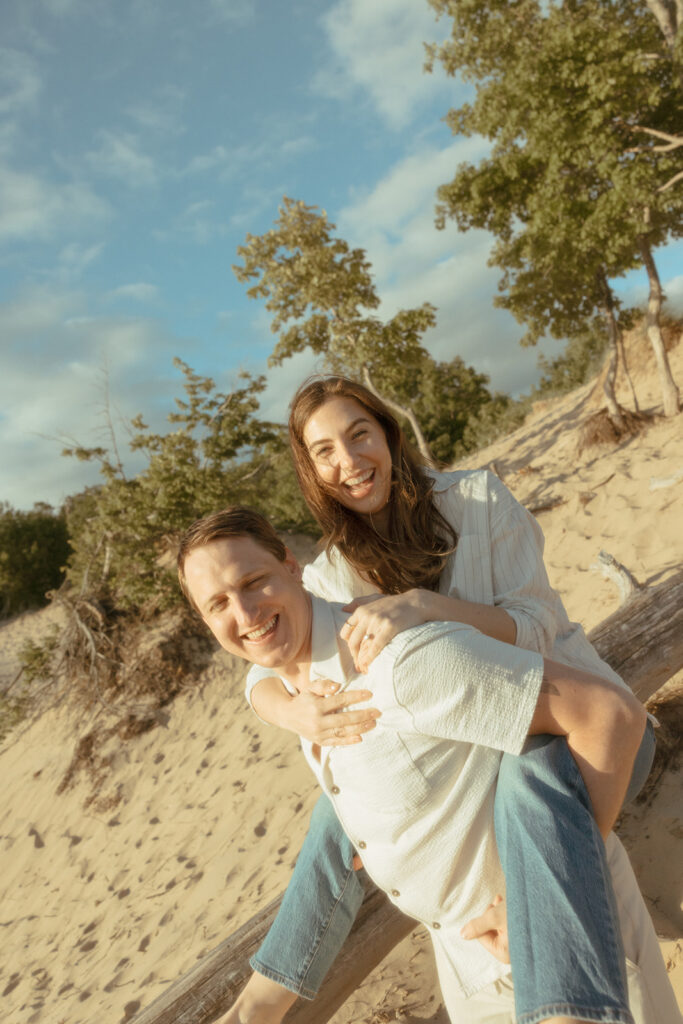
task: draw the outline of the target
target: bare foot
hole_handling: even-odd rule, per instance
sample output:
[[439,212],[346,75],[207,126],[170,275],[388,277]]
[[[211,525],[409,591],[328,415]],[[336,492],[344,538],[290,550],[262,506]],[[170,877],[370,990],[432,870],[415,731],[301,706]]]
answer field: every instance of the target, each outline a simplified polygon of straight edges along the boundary
[[217,1024],[280,1024],[288,1010],[296,1000],[296,994],[255,971],[231,1008],[214,1023]]

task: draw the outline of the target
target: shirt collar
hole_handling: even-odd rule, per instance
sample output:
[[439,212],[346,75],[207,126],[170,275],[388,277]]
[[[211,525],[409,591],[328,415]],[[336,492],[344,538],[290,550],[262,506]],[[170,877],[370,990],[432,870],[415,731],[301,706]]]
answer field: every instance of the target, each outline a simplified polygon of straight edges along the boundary
[[311,594],[312,608],[311,659],[310,679],[327,679],[341,684],[344,689],[356,673],[348,646],[339,638],[339,632],[348,615],[342,611],[342,604],[333,604]]
[[428,477],[434,481],[433,490],[434,493],[439,493],[448,489],[453,485],[453,472],[441,472],[427,467],[425,471]]

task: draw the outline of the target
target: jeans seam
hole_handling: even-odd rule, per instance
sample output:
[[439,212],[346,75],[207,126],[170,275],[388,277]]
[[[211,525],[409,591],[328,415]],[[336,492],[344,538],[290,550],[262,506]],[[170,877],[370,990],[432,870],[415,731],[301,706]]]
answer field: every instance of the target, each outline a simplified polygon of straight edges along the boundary
[[343,897],[349,882],[356,870],[352,867],[347,870],[339,893],[332,906],[326,919],[317,933],[318,941],[312,949],[308,957],[303,963],[302,968],[295,980],[262,964],[258,959],[256,953],[249,961],[252,968],[272,980],[298,995],[310,1000],[316,997],[318,990],[305,985],[306,979],[311,970],[324,939],[328,932],[330,924]]
[[575,1017],[592,1024],[634,1024],[634,1020],[630,1012],[612,1008],[607,1008],[600,1010],[594,1007],[586,1007],[570,1003],[549,1003],[528,1012],[524,1012],[516,1017],[517,1024],[539,1024],[553,1016],[562,1016]]

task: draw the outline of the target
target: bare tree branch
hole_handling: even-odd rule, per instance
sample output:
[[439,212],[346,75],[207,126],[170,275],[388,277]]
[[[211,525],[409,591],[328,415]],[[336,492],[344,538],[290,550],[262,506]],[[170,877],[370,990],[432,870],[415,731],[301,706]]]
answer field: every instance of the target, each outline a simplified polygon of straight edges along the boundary
[[683,170],[682,170],[676,174],[667,182],[663,185],[659,187],[657,191],[661,192],[665,191],[672,186],[677,182],[683,178]]

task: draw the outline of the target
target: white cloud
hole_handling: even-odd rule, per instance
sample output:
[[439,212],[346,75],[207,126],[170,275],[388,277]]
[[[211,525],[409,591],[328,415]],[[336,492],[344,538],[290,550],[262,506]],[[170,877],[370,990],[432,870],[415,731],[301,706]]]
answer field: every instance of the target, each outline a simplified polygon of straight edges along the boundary
[[261,141],[240,144],[235,146],[217,145],[207,152],[194,156],[187,165],[183,173],[187,175],[209,174],[221,181],[226,181],[246,172],[252,177],[255,170],[264,167],[270,168],[279,162],[299,158],[302,154],[314,150],[318,144],[310,135],[302,134],[280,138],[271,136]]
[[397,162],[369,193],[351,202],[337,216],[338,233],[352,245],[366,249],[381,300],[380,315],[388,319],[400,309],[416,307],[427,301],[437,307],[437,326],[426,334],[423,342],[435,358],[446,361],[458,355],[475,368],[490,375],[492,388],[519,393],[536,377],[537,350],[524,350],[517,344],[524,331],[508,313],[493,308],[499,272],[486,265],[493,238],[480,230],[460,234],[452,223],[440,232],[434,226],[435,193],[438,185],[451,180],[460,161],[476,162],[486,153],[486,142],[461,138],[442,149],[426,145]]
[[664,290],[667,297],[667,301],[669,306],[673,312],[679,315],[683,312],[683,275],[679,275],[668,280],[664,285]]
[[70,182],[62,184],[46,181],[31,173],[19,173],[6,166],[0,166],[0,244],[4,241],[50,238],[67,227],[71,234],[101,224],[109,215],[109,206],[82,183]]
[[253,20],[256,12],[256,7],[255,0],[209,0],[209,6],[215,17],[221,21],[231,22],[241,24],[245,24]]
[[97,173],[118,179],[131,188],[153,186],[157,181],[158,175],[157,168],[153,159],[141,150],[137,137],[129,133],[116,133],[103,129],[99,134],[99,147],[85,154],[87,162]]
[[58,256],[58,278],[64,282],[71,282],[80,279],[85,269],[98,259],[104,249],[104,243],[100,242],[89,246],[85,246],[74,242],[63,247]]
[[63,438],[89,446],[107,443],[104,412],[107,401],[116,424],[119,442],[127,465],[134,465],[134,459],[126,453],[126,423],[140,411],[155,429],[164,429],[166,411],[172,407],[172,396],[181,392],[179,383],[171,380],[173,352],[179,340],[168,337],[155,321],[137,318],[91,316],[82,293],[33,287],[0,307],[0,335],[3,339],[2,374],[0,378],[0,498],[18,507],[28,507],[40,499],[59,505],[65,497],[100,479],[95,466],[60,457]]
[[158,290],[156,286],[145,282],[138,282],[120,286],[112,290],[109,294],[111,298],[115,298],[130,299],[141,302],[146,302],[155,301],[158,297]]
[[397,130],[409,124],[419,106],[441,94],[445,97],[453,92],[452,82],[445,90],[445,77],[438,69],[432,74],[424,73],[425,52],[423,43],[440,40],[447,30],[437,24],[434,14],[423,0],[339,0],[321,19],[332,53],[332,61],[317,73],[314,80],[315,90],[333,98],[346,100],[352,96],[356,101],[362,96],[369,99],[389,127]]
[[182,123],[182,109],[186,96],[184,91],[173,85],[167,85],[159,88],[153,97],[136,102],[127,109],[127,114],[146,132],[153,132],[160,136],[176,136],[182,134],[184,127]]
[[42,87],[42,82],[35,61],[26,53],[12,49],[0,48],[0,115],[14,115],[18,114],[28,107],[34,105]]

